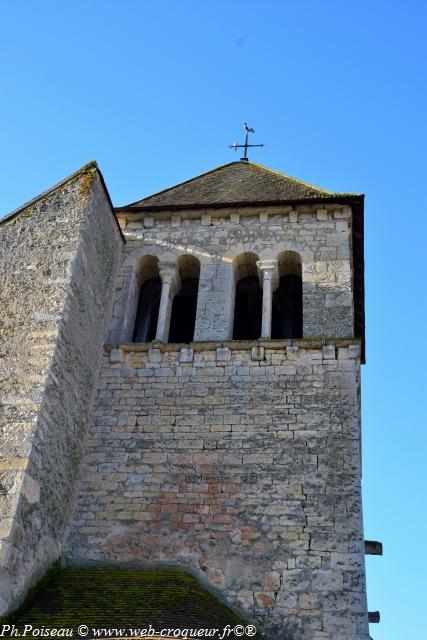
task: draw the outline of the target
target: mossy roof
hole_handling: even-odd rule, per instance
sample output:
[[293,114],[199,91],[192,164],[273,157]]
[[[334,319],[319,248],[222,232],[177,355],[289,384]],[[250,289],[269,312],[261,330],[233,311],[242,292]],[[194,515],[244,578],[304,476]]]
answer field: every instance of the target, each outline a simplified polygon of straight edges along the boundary
[[115,210],[141,210],[145,209],[156,210],[172,208],[219,206],[223,206],[266,203],[284,203],[344,199],[361,197],[361,194],[339,193],[330,191],[307,183],[282,173],[252,162],[238,161],[220,166],[203,174]]
[[22,627],[26,624],[36,626],[73,628],[76,637],[78,624],[84,624],[91,628],[139,628],[151,626],[158,630],[165,627],[221,628],[228,624],[232,627],[237,624],[248,624],[216,598],[192,576],[178,569],[122,569],[104,567],[100,568],[69,568],[53,572],[43,583],[40,589],[36,589],[19,611],[11,615],[7,621]]

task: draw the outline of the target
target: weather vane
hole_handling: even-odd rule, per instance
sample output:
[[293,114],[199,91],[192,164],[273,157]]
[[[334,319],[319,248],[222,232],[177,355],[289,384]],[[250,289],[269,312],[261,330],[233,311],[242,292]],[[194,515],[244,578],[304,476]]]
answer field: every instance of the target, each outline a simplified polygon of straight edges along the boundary
[[248,144],[248,139],[249,133],[255,133],[254,129],[248,126],[247,122],[244,122],[245,139],[245,143],[240,145],[235,142],[231,145],[228,146],[236,151],[238,147],[239,148],[244,148],[244,156],[240,160],[244,161],[248,161],[247,153],[248,147],[263,147],[265,144]]

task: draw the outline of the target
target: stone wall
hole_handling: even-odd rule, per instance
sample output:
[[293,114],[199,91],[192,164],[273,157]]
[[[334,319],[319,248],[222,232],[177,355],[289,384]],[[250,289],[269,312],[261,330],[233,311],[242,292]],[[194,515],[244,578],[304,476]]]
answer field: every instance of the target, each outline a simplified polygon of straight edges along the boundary
[[275,259],[285,250],[298,253],[302,261],[304,337],[349,337],[354,335],[351,236],[352,215],[349,207],[336,204],[319,209],[315,204],[294,207],[277,205],[261,209],[254,207],[235,209],[180,211],[178,215],[167,211],[133,220],[125,220],[124,213],[120,214],[127,245],[118,283],[110,337],[110,342],[116,344],[130,342],[132,338],[139,288],[136,275],[143,255],[156,256],[160,262],[176,263],[180,255],[191,254],[201,262],[195,340],[226,340],[232,338],[234,303],[236,258],[244,252],[255,253],[259,259]]
[[261,628],[269,640],[368,640],[360,486],[359,342],[352,339],[339,341],[283,341],[211,343],[196,342],[182,348],[178,345],[130,345],[106,350],[100,375],[94,418],[87,438],[76,509],[65,552],[72,561],[104,561],[140,563],[177,563],[191,570]]
[[0,614],[15,606],[23,596],[27,588],[61,552],[63,536],[72,505],[76,473],[81,453],[81,447],[106,333],[122,240],[102,179],[93,163],[4,220],[0,226],[0,331],[1,341],[0,374],[1,396],[0,430],[1,445],[0,474]]

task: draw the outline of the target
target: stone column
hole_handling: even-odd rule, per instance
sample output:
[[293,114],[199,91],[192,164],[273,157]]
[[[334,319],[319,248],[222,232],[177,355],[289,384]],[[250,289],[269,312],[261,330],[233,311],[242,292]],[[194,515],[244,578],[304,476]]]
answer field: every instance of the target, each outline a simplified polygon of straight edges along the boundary
[[261,274],[262,278],[263,299],[262,302],[262,317],[261,338],[271,338],[272,304],[273,280],[277,282],[277,260],[261,260],[257,262],[257,266]]
[[172,264],[165,264],[163,265],[159,265],[159,273],[162,283],[162,287],[155,339],[164,342],[168,341],[173,298],[179,286],[179,275],[176,265]]

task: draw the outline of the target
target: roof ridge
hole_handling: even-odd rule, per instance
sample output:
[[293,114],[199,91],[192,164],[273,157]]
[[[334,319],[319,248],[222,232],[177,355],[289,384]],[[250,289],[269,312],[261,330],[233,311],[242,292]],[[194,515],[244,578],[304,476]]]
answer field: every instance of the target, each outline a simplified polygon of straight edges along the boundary
[[165,189],[150,194],[138,200],[127,205],[123,205],[122,207],[115,207],[119,209],[126,207],[131,207],[146,200],[151,197],[163,194],[185,184],[187,184],[200,178],[213,173],[230,165],[238,163],[241,161],[233,161],[218,166],[210,170],[197,175],[191,178],[175,184]]
[[28,201],[0,219],[0,225],[10,221],[19,215],[24,210],[62,187],[66,184],[72,181],[81,175],[87,173],[91,170],[96,170],[101,175],[102,175],[98,166],[97,162],[94,160],[86,164],[70,175],[54,185]]

